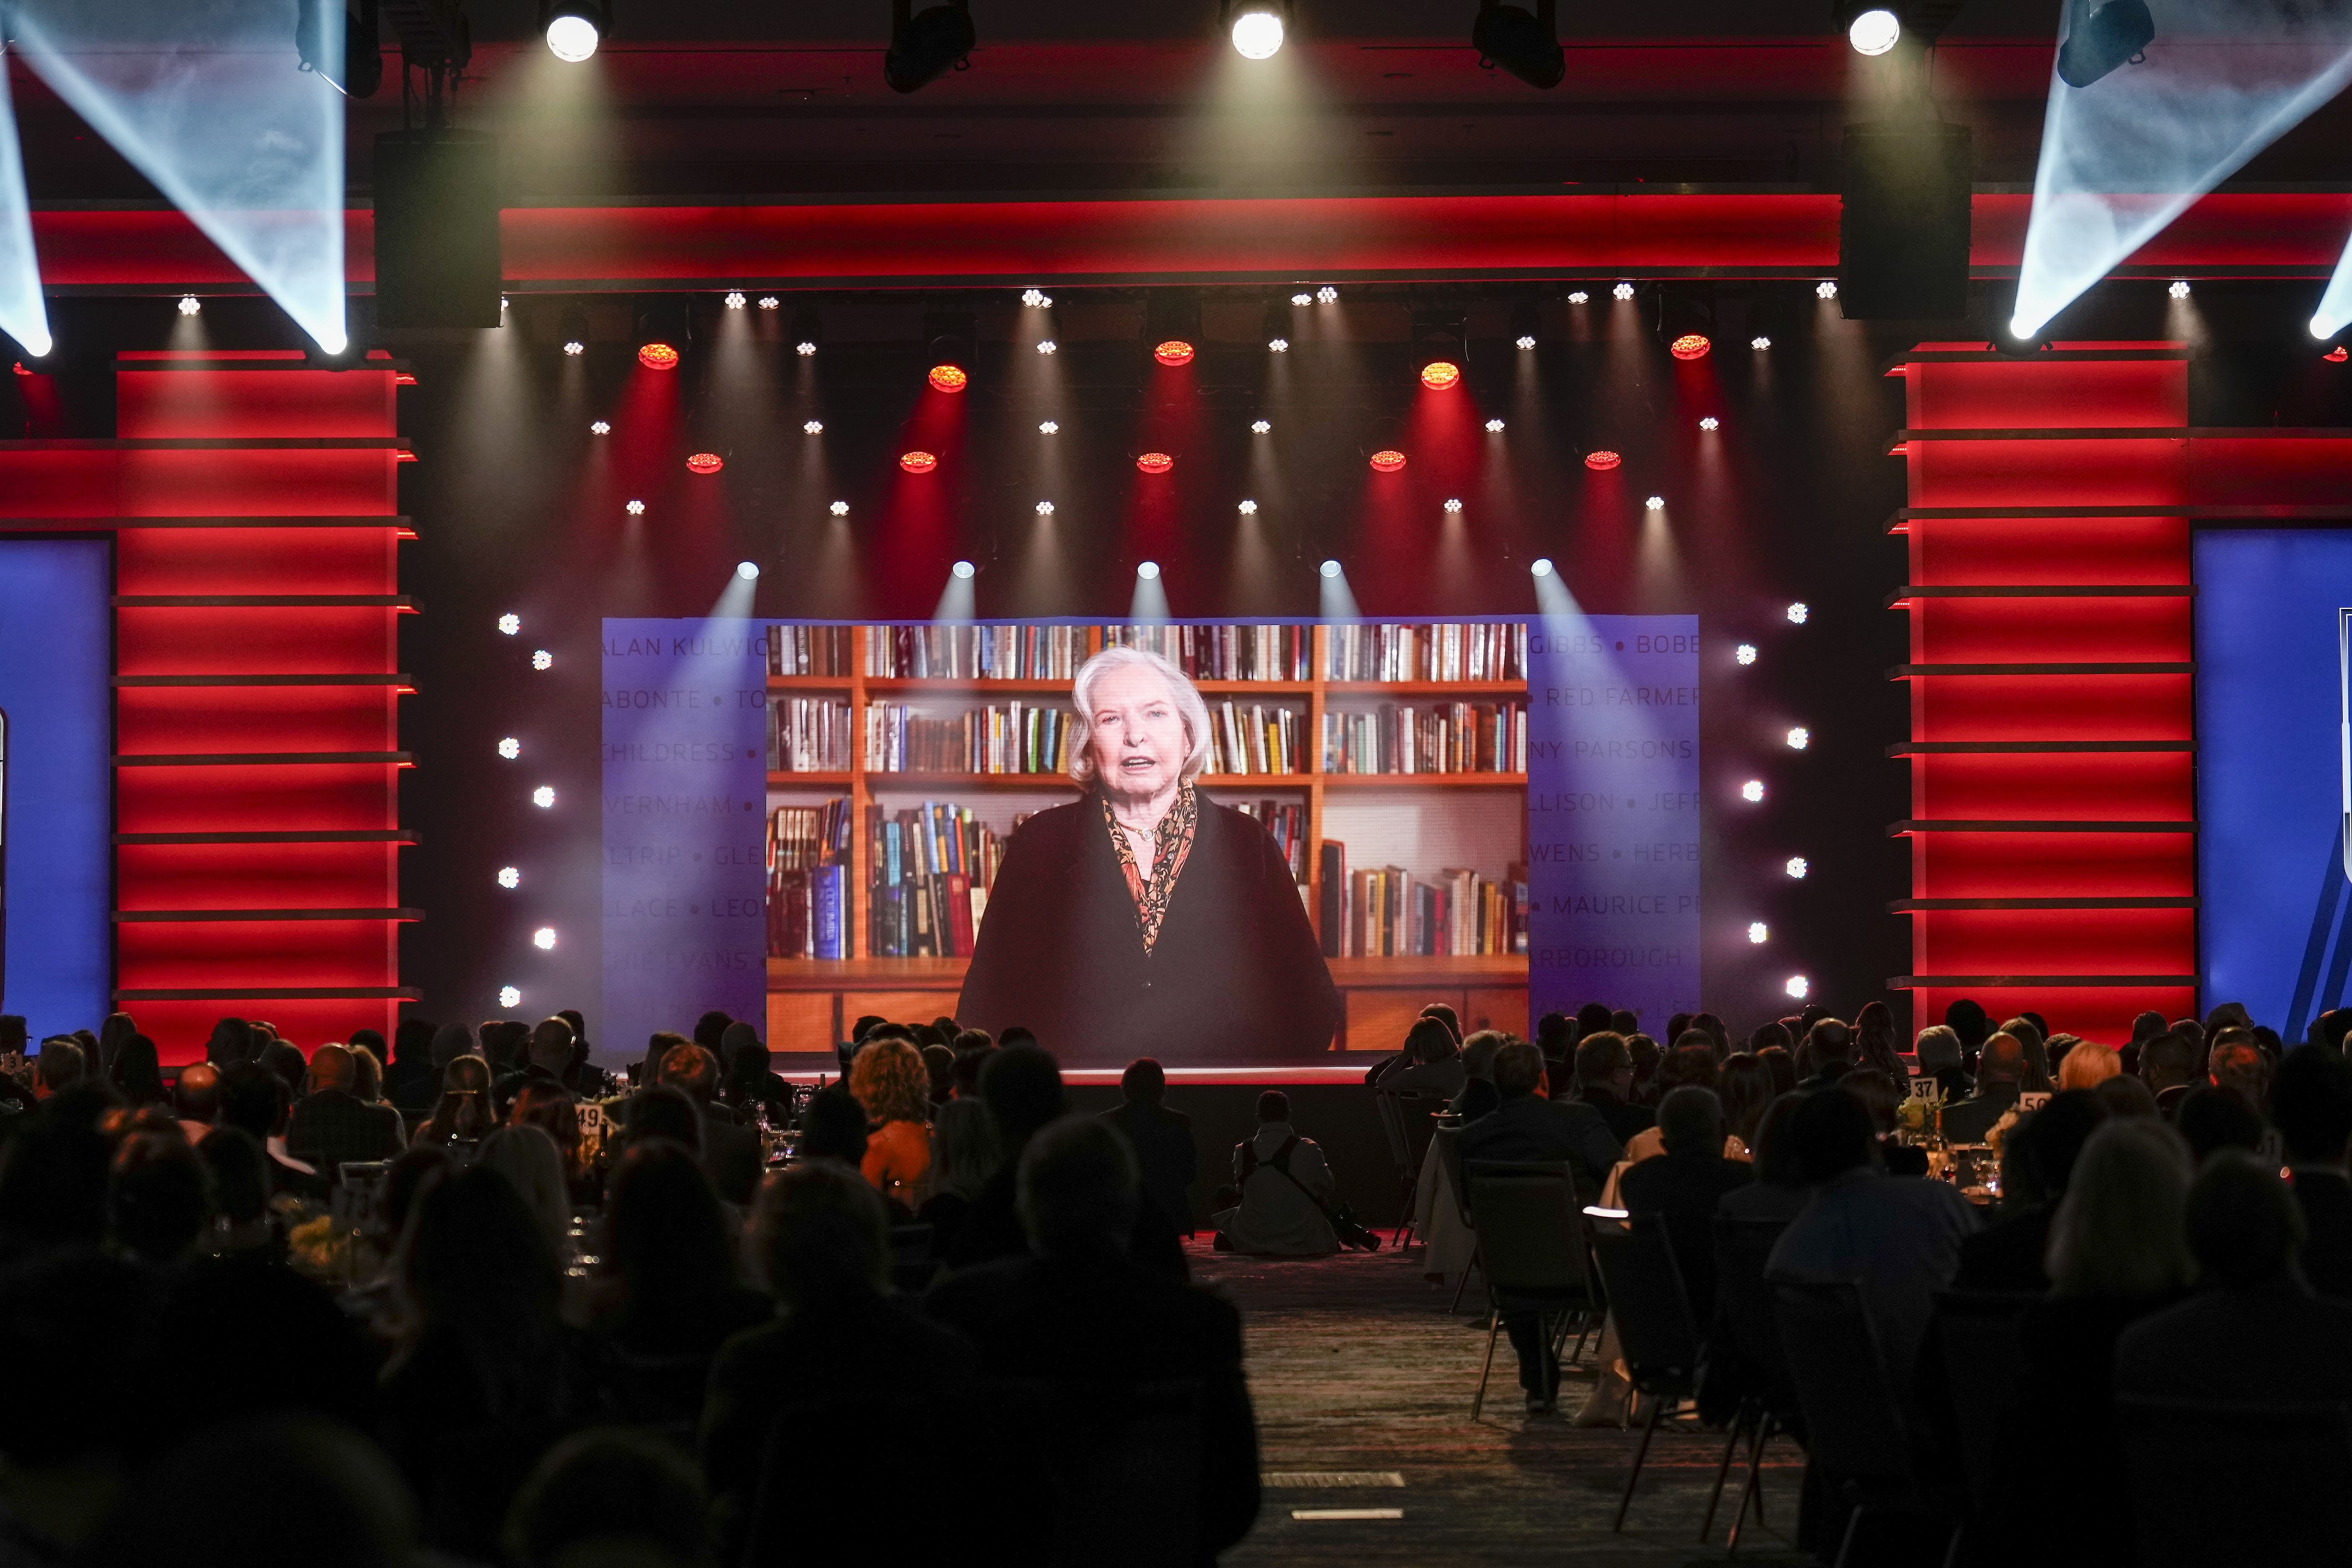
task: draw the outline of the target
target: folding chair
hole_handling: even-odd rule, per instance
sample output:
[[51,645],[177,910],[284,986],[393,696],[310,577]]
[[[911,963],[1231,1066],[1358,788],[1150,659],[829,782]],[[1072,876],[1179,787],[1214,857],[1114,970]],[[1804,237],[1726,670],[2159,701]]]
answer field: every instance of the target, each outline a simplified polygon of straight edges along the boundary
[[1766,1446],[1774,1435],[1801,1433],[1801,1423],[1780,1342],[1771,1290],[1764,1274],[1768,1258],[1788,1222],[1781,1220],[1742,1220],[1718,1215],[1715,1222],[1717,1316],[1708,1342],[1709,1377],[1731,1376],[1741,1392],[1702,1531],[1701,1542],[1708,1538],[1733,1455],[1743,1434],[1750,1439],[1748,1470],[1727,1547],[1734,1555],[1751,1500],[1759,1523],[1765,1520],[1760,1486],[1760,1461]]
[[2021,1371],[2020,1321],[2026,1308],[2040,1298],[2031,1293],[1947,1291],[1937,1294],[1937,1340],[1969,1490],[1969,1518],[1978,1538],[1985,1538],[2001,1500],[1999,1464],[2001,1418],[2015,1395]]
[[2234,1568],[2331,1561],[2344,1556],[2340,1486],[2352,1466],[2352,1420],[2343,1404],[2329,1402],[2211,1402],[2118,1394],[2117,1417],[2127,1457],[2139,1560],[2145,1568]]
[[1588,1333],[1599,1306],[1579,1224],[1579,1201],[1571,1170],[1565,1163],[1472,1163],[1468,1167],[1470,1205],[1475,1215],[1490,1310],[1489,1336],[1477,1392],[1474,1397],[1473,1420],[1479,1418],[1505,1313],[1535,1311],[1554,1359],[1570,1317],[1580,1319]]
[[1621,1532],[1653,1436],[1669,1404],[1696,1397],[1701,1340],[1662,1214],[1631,1215],[1626,1227],[1597,1230],[1591,1240],[1633,1388],[1653,1402],[1612,1530]]

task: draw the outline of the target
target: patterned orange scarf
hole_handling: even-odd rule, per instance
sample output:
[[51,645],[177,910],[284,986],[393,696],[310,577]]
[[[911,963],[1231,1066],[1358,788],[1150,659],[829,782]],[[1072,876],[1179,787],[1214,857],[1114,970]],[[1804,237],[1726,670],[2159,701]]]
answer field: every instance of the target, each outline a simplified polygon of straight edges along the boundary
[[1113,814],[1107,795],[1102,797],[1103,811],[1109,836],[1136,908],[1139,929],[1148,955],[1154,948],[1174,886],[1195,839],[1198,817],[1196,796],[1190,783],[1180,784],[1175,801],[1154,830],[1154,873],[1148,882],[1141,874],[1124,832]]

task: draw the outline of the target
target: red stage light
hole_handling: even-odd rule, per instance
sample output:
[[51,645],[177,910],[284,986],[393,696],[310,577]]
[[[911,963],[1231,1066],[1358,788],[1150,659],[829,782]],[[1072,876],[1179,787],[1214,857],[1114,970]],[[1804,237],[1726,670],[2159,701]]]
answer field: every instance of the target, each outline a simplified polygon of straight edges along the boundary
[[1428,363],[1420,373],[1421,384],[1432,390],[1448,390],[1458,384],[1461,378],[1460,367],[1451,362],[1438,360]]
[[1622,461],[1621,456],[1612,450],[1599,449],[1588,453],[1583,460],[1588,468],[1598,470],[1606,470],[1617,468]]
[[1711,349],[1710,340],[1702,334],[1691,333],[1678,337],[1670,344],[1670,353],[1675,359],[1688,361],[1705,357]]
[[1139,455],[1136,460],[1136,465],[1139,471],[1150,475],[1164,474],[1172,468],[1174,459],[1168,454],[1152,451]]
[[1191,363],[1194,356],[1194,349],[1191,343],[1181,340],[1169,340],[1157,345],[1153,351],[1155,359],[1163,365],[1181,366]]
[[2339,363],[2346,363],[2352,354],[2348,354],[2346,346],[2338,345],[2322,357],[2327,362]]
[[905,471],[915,474],[929,473],[935,469],[939,459],[931,453],[920,450],[911,450],[902,454],[899,459],[899,465]]
[[14,372],[16,375],[28,377],[35,374],[28,370],[20,360],[14,363],[12,367]]
[[711,474],[720,471],[724,466],[723,460],[719,454],[706,452],[691,454],[685,461],[689,471],[698,475]]
[[941,364],[932,367],[928,375],[929,384],[935,389],[946,393],[960,393],[967,386],[969,379],[967,373],[960,367],[952,364]]
[[670,370],[676,368],[679,360],[678,352],[672,346],[665,342],[655,342],[643,345],[638,352],[638,360],[646,368],[656,370]]
[[1383,449],[1371,455],[1370,464],[1374,470],[1384,473],[1398,471],[1406,466],[1407,459],[1404,453],[1391,449]]

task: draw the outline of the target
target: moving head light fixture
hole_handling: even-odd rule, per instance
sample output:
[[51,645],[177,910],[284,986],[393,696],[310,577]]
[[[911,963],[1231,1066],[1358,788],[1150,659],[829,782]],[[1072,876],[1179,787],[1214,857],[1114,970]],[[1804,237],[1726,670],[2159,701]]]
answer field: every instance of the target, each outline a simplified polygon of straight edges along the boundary
[[1538,0],[1534,12],[1496,0],[1481,0],[1472,35],[1472,46],[1478,50],[1482,68],[1498,67],[1528,84],[1543,90],[1558,86],[1565,75],[1565,54],[1556,37],[1556,0]]
[[1257,60],[1268,59],[1282,48],[1294,16],[1290,0],[1221,0],[1220,26],[1226,31],[1236,51],[1247,59]]
[[593,56],[612,25],[612,0],[540,0],[540,26],[551,53],[567,63],[582,63]]
[[2126,63],[2138,63],[2157,30],[2146,0],[2111,0],[2093,10],[2088,0],[2069,0],[2067,37],[2058,51],[2056,69],[2061,80],[2078,89],[2090,87]]
[[380,22],[377,0],[358,0],[358,10],[343,12],[343,34],[339,51],[330,44],[330,19],[341,6],[341,0],[302,0],[297,21],[296,44],[301,69],[315,73],[345,96],[362,99],[372,97],[382,85],[383,61],[379,40]]
[[892,0],[892,21],[889,45],[883,63],[886,84],[900,94],[914,92],[949,70],[969,68],[969,54],[976,45],[976,32],[969,11],[969,0],[951,0],[914,13],[909,0]]
[[1960,8],[1961,0],[1834,0],[1832,14],[1836,27],[1856,52],[1873,58],[1888,54],[1906,37],[1931,49]]

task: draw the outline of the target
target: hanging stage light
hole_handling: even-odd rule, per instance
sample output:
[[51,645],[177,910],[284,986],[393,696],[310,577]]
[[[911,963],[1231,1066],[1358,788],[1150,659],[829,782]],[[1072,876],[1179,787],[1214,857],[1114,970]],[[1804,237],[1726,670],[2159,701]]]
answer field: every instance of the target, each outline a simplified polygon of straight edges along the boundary
[[1866,57],[1879,57],[1890,52],[1901,38],[1903,30],[1898,15],[1878,0],[1847,0],[1837,7],[1839,29],[1855,51]]
[[593,57],[611,27],[612,14],[609,0],[541,0],[540,26],[551,52],[566,63],[582,63]]
[[315,73],[345,96],[362,99],[372,97],[381,85],[383,71],[377,0],[359,0],[358,11],[342,13],[341,40],[334,38],[334,13],[341,9],[341,0],[303,0],[297,20],[296,45],[301,68]]
[[1191,363],[1195,356],[1194,345],[1204,341],[1200,291],[1188,288],[1153,289],[1147,297],[1142,341],[1150,351],[1153,360],[1161,366],[1179,367]]
[[2058,51],[2056,71],[2062,81],[2078,89],[2090,87],[2124,64],[2137,62],[2156,35],[2155,25],[2146,0],[2111,0],[2093,11],[2087,0],[2071,0],[2067,8],[2068,33]]
[[1481,0],[1472,35],[1472,46],[1479,52],[1481,68],[1498,67],[1539,90],[1554,88],[1565,78],[1565,57],[1556,33],[1556,0],[1538,0],[1535,12],[1493,0]]
[[1412,311],[1415,374],[1422,385],[1433,391],[1452,390],[1462,382],[1467,363],[1466,315],[1460,306],[1448,304],[1418,308]]
[[976,45],[976,32],[970,15],[968,0],[952,0],[912,14],[911,0],[893,0],[890,39],[884,64],[885,81],[895,92],[912,93],[950,69],[967,69],[971,52]]
[[1292,11],[1287,0],[1223,0],[1221,21],[1237,52],[1250,60],[1265,60],[1280,51],[1286,39]]

